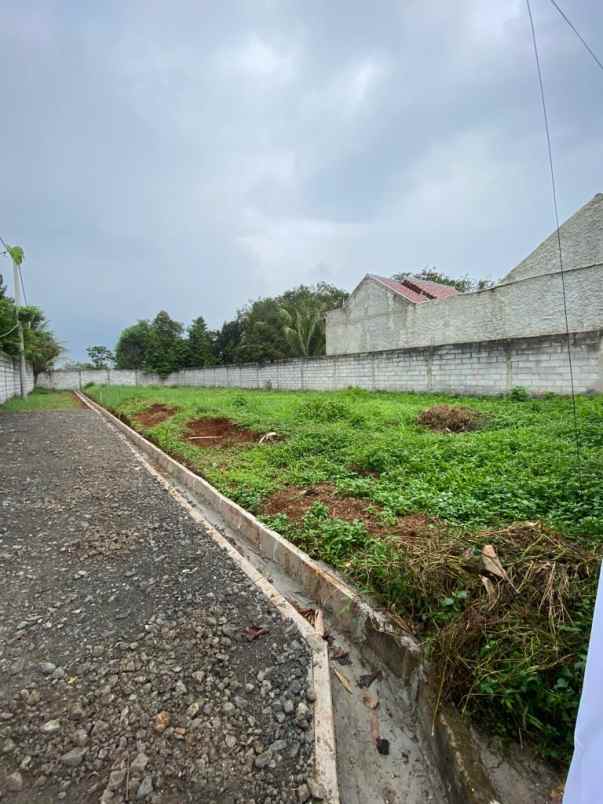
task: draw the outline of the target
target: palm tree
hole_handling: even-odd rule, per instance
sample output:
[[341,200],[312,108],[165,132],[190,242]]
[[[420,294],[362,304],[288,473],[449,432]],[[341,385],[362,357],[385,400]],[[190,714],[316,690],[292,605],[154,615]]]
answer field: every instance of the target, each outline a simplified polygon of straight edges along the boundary
[[303,303],[290,310],[285,307],[280,307],[280,314],[283,325],[283,332],[296,356],[307,357],[321,353],[321,347],[325,329],[324,319],[325,305],[321,303]]

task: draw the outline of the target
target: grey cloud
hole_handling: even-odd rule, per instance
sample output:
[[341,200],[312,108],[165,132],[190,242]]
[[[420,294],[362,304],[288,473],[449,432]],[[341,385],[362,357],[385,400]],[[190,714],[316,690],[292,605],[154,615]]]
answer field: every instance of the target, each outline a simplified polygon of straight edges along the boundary
[[[215,327],[253,297],[324,278],[350,289],[367,270],[386,273],[433,264],[450,273],[500,277],[553,228],[543,132],[524,2],[492,4],[481,1],[384,3],[252,2],[152,4],[146,2],[86,4],[8,1],[0,36],[0,86],[5,114],[0,132],[3,190],[0,199],[0,234],[26,247],[25,273],[32,299],[44,307],[73,355],[81,357],[90,342],[113,344],[121,327],[164,308],[182,321],[201,314]],[[548,2],[534,0],[550,107],[562,212],[565,217],[603,187],[601,138],[603,79]],[[570,11],[594,47],[603,52],[603,23],[596,0],[579,0]]]

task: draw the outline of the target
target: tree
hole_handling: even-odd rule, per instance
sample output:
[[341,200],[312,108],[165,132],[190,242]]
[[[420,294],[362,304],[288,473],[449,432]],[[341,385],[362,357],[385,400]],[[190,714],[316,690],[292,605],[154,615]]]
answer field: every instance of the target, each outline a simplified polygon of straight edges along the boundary
[[314,286],[301,286],[286,292],[280,297],[281,305],[281,318],[284,334],[289,344],[292,356],[314,356],[326,354],[326,311],[341,306],[348,296],[346,292],[326,283],[319,283]]
[[398,281],[413,277],[435,282],[453,287],[461,293],[485,289],[491,287],[495,284],[492,280],[482,279],[476,280],[466,275],[460,278],[454,278],[440,272],[434,266],[430,268],[426,267],[417,273],[406,272],[395,274],[392,278]]
[[340,306],[347,297],[347,293],[326,283],[319,283],[313,286],[302,285],[288,291],[277,297],[260,299],[240,311],[238,317],[241,327],[240,343],[234,354],[236,362],[260,361],[270,361],[297,356],[325,354],[325,313],[330,309]]
[[148,321],[140,319],[137,323],[123,330],[119,337],[116,349],[116,367],[119,369],[127,369],[134,370],[143,368],[149,339],[150,329],[150,325]]
[[2,274],[0,274],[0,300],[4,299],[6,296],[7,291],[7,287],[4,283],[4,278]]
[[187,331],[186,352],[186,368],[200,368],[213,365],[215,364],[214,345],[215,335],[208,330],[204,318],[200,316],[192,322]]
[[160,311],[150,325],[143,367],[146,372],[155,372],[161,377],[165,377],[183,367],[186,363],[186,344],[182,337],[183,325],[171,319],[167,311]]
[[86,350],[89,357],[95,369],[105,369],[110,368],[115,362],[115,357],[111,351],[106,347],[97,345],[89,347]]
[[26,348],[26,358],[28,355],[34,374],[36,378],[40,373],[48,371],[53,367],[55,361],[63,351],[63,347],[57,341],[52,333],[46,330],[41,330],[36,333],[29,347],[29,356],[27,345]]
[[265,298],[254,301],[251,305],[239,312],[239,316],[241,323],[241,337],[239,345],[235,353],[235,362],[266,362],[284,359],[290,356],[291,352],[288,342],[284,335],[280,306],[278,300],[273,298]]
[[34,305],[19,308],[19,318],[22,324],[26,362],[31,364],[35,376],[51,369],[57,357],[63,352],[63,348],[54,335],[48,328],[48,322],[42,310]]
[[216,332],[214,338],[214,352],[217,363],[221,365],[234,363],[237,355],[241,340],[243,328],[241,319],[238,318],[224,323],[221,329]]

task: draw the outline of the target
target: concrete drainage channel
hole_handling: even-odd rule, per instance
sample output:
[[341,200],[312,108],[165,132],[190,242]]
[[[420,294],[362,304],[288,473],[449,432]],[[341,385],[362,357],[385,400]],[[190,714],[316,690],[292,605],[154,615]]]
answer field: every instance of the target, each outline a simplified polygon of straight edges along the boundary
[[[283,613],[295,622],[312,650],[315,694],[315,748],[316,778],[329,804],[368,804],[374,802],[418,804],[498,804],[497,793],[482,763],[477,747],[465,723],[451,711],[441,706],[434,717],[434,694],[425,672],[418,644],[383,613],[375,611],[335,574],[313,560],[95,402],[76,391],[78,397],[124,435],[147,466],[196,520],[209,527],[210,533]],[[319,606],[342,661],[329,663],[327,644],[299,611]],[[363,689],[353,679],[361,679]]]

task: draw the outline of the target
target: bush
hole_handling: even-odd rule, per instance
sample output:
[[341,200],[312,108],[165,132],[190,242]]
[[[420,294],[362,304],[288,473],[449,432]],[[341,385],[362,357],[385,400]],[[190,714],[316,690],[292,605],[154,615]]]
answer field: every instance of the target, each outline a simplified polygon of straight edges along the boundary
[[297,414],[297,418],[302,421],[328,423],[339,422],[346,422],[354,426],[361,426],[365,421],[363,416],[356,411],[346,402],[332,398],[313,398],[303,403],[298,407]]
[[515,402],[523,402],[529,400],[529,394],[526,388],[521,386],[516,386],[512,388],[508,398]]

